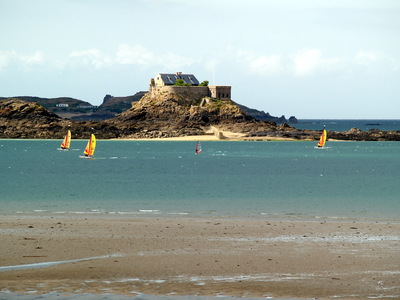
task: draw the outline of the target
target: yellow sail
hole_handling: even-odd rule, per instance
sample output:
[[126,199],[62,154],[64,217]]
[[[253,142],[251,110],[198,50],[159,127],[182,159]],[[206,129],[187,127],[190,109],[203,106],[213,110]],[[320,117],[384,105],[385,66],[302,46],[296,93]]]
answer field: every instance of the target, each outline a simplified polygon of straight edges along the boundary
[[321,135],[320,139],[317,146],[320,147],[324,147],[326,142],[327,134],[326,130],[324,129],[322,134]]
[[71,133],[69,129],[67,132],[67,133],[64,138],[62,143],[61,144],[61,149],[67,149],[69,150],[70,149],[71,137]]
[[87,156],[93,156],[95,151],[96,145],[96,139],[94,134],[91,134],[90,140],[89,140],[87,145],[84,151],[84,154]]

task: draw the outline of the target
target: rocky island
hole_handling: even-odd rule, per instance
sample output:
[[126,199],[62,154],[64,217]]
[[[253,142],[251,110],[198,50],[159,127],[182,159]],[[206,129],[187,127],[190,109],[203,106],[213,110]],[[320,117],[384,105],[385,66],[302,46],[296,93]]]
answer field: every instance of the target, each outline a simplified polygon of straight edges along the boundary
[[[278,140],[282,139],[299,140],[319,140],[320,131],[306,130],[299,130],[285,123],[279,125],[272,121],[260,120],[249,114],[247,108],[238,104],[231,100],[230,91],[231,86],[208,86],[208,84],[200,84],[192,74],[160,74],[151,79],[149,91],[142,94],[140,100],[132,102],[129,109],[109,119],[98,121],[76,121],[71,119],[63,118],[34,102],[30,102],[15,98],[6,98],[0,101],[0,138],[38,138],[61,139],[67,129],[71,130],[73,138],[87,138],[92,132],[100,139],[142,139],[192,137],[196,138],[202,136],[211,139],[252,140]],[[400,141],[400,131],[386,131],[372,130],[365,132],[354,128],[347,132],[328,131],[328,139],[343,140],[370,141],[390,140]],[[169,79],[173,84],[168,84]],[[179,85],[175,84],[178,79]]]

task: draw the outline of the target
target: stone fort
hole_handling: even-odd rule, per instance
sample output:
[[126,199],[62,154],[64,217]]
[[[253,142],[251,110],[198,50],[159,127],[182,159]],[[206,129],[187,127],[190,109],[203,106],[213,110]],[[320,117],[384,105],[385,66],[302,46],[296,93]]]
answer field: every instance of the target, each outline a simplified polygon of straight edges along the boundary
[[[182,72],[177,72],[173,74],[159,73],[153,78],[151,78],[150,83],[149,93],[151,97],[154,97],[162,95],[175,95],[196,100],[198,99],[202,99],[206,97],[215,98],[221,100],[231,100],[231,86],[218,86],[214,85],[208,86],[201,86],[199,82],[196,77],[192,74],[182,74]],[[176,86],[174,85],[178,79],[181,79],[185,84],[189,84],[191,86]]]

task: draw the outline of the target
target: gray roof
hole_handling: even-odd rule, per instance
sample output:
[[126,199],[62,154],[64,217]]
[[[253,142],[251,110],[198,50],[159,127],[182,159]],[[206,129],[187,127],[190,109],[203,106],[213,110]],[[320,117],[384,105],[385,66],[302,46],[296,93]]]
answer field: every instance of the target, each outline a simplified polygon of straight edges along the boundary
[[160,73],[161,78],[166,85],[174,85],[177,79],[181,79],[185,82],[184,83],[195,85],[195,86],[200,84],[196,77],[192,74],[184,74],[176,73],[174,74]]

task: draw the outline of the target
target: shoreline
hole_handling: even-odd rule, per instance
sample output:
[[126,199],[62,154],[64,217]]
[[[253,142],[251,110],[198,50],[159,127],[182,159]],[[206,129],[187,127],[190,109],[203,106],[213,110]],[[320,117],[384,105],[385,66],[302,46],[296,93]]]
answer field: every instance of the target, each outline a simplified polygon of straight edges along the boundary
[[111,140],[128,140],[149,141],[296,141],[296,139],[288,138],[280,138],[268,136],[258,137],[246,137],[245,134],[232,132],[228,131],[217,131],[214,133],[210,133],[202,135],[195,135],[175,137],[146,138],[117,138]]
[[144,141],[222,141],[220,142],[227,141],[301,141],[314,141],[309,139],[303,139],[301,140],[289,138],[266,137],[252,137],[240,138],[236,137],[230,138],[227,137],[223,138],[218,138],[213,136],[204,135],[200,136],[185,136],[181,137],[159,138],[125,138],[111,139],[114,140],[121,140]]
[[[190,141],[194,142],[199,141],[209,141],[232,142],[236,141],[243,142],[313,142],[317,143],[319,140],[308,138],[300,139],[280,137],[269,136],[255,137],[249,137],[227,136],[223,138],[219,138],[213,135],[193,135],[191,136],[172,137],[156,138],[115,138],[103,139],[97,138],[97,141]],[[338,139],[328,138],[326,143],[335,142],[397,142],[399,141],[387,140],[372,141],[364,140],[358,140]],[[55,139],[47,138],[0,138],[0,140],[53,140],[62,141],[62,138],[53,138]],[[84,141],[88,141],[84,137],[79,139],[73,139],[75,140]]]
[[[131,295],[142,293],[150,295],[195,295],[208,296],[223,295],[241,297],[285,297],[329,299],[335,297],[340,299],[393,298],[400,296],[400,236],[400,222],[335,220],[295,220],[291,219],[202,217],[186,216],[173,217],[157,216],[136,216],[62,215],[3,215],[0,224],[0,236],[2,243],[0,250],[0,290],[16,293],[46,294],[51,292],[81,294],[85,293]],[[16,269],[19,265],[48,264],[44,267]]]
[[[229,137],[219,138],[213,135],[194,135],[192,136],[171,137],[165,138],[119,138],[101,139],[97,138],[97,141],[195,141],[222,141],[220,142],[229,141],[269,141],[273,142],[284,141],[297,141],[301,142],[308,141],[318,141],[311,139],[299,139],[289,138],[267,137]],[[0,138],[0,140],[58,140],[62,141],[62,138],[50,139],[22,138]],[[75,139],[73,140],[87,141],[87,139],[81,138],[79,139]],[[327,142],[334,141],[342,141],[342,140],[334,140],[332,139]],[[343,140],[344,142],[348,140]]]

